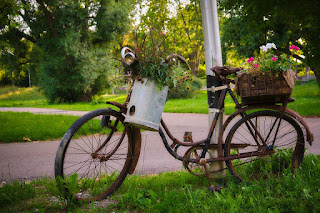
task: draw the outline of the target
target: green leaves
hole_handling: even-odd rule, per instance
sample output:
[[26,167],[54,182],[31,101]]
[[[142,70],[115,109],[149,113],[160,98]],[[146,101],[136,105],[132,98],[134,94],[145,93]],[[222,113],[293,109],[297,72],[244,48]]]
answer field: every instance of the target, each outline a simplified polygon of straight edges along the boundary
[[0,16],[0,30],[4,33],[0,34],[0,47],[5,46],[5,54],[0,55],[0,68],[6,70],[4,83],[11,82],[16,85],[28,86],[28,75],[30,72],[33,85],[38,80],[38,86],[43,86],[46,96],[52,101],[68,102],[81,101],[90,101],[91,97],[102,89],[104,84],[108,81],[107,77],[114,68],[109,59],[107,46],[119,35],[123,33],[128,26],[128,19],[131,8],[132,1],[114,1],[98,0],[74,1],[70,0],[40,1],[17,1],[6,1],[0,3],[5,9]]
[[[304,63],[300,70],[309,65],[317,74],[319,71],[320,61],[316,59],[320,57],[320,48],[318,48],[320,43],[319,37],[320,31],[320,18],[317,11],[320,11],[320,5],[319,1],[313,0],[300,1],[296,0],[290,1],[273,1],[262,0],[257,3],[256,1],[244,0],[240,1],[224,0],[219,3],[220,11],[222,15],[221,20],[221,42],[224,53],[236,50],[237,54],[243,57],[249,57],[257,54],[257,50],[260,45],[272,41],[277,45],[279,55],[283,53],[289,54],[288,47],[292,44],[300,46],[304,54],[295,55],[295,57]],[[285,69],[287,65],[284,65],[282,69]],[[305,57],[300,57],[302,55]]]

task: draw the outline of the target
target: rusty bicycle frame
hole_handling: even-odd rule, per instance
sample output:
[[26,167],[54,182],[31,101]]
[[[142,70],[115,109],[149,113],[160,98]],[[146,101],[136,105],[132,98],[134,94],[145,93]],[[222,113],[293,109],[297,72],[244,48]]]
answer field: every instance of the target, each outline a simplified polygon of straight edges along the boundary
[[[220,113],[219,112],[214,113],[214,118],[211,124],[207,137],[203,140],[197,141],[193,141],[191,136],[185,136],[186,142],[178,140],[170,131],[162,118],[159,133],[168,152],[175,158],[181,161],[187,161],[199,164],[204,167],[207,178],[208,177],[212,190],[219,190],[219,188],[215,187],[209,175],[209,172],[206,164],[212,162],[221,162],[229,160],[245,158],[255,156],[261,156],[274,153],[274,150],[269,149],[265,141],[251,120],[245,123],[252,135],[257,134],[257,137],[254,137],[257,145],[265,147],[263,149],[256,151],[238,154],[227,157],[223,155],[223,150],[224,146],[223,139],[223,134],[227,127],[234,118],[239,115],[243,118],[248,115],[246,111],[254,109],[267,109],[281,112],[282,115],[286,114],[290,116],[300,123],[305,130],[306,134],[306,138],[310,145],[312,144],[313,136],[309,128],[300,115],[286,107],[288,102],[294,101],[290,99],[280,103],[283,105],[271,104],[266,104],[244,105],[240,104],[232,90],[231,91],[230,83],[234,83],[234,81],[226,78],[223,81],[223,86],[208,88],[208,90],[214,91],[221,91],[218,104],[218,111],[224,110],[224,101],[226,97],[227,93],[229,93],[238,110],[228,117],[228,118],[224,123],[220,132],[217,143],[213,144],[210,144]],[[179,146],[194,147],[192,146],[205,145],[199,158],[195,159],[189,159],[184,156],[180,156],[176,151]],[[135,138],[137,139],[135,144],[136,156],[134,156],[134,161],[129,173],[132,173],[135,169],[139,157],[141,144],[141,134],[139,138]],[[121,112],[125,114],[127,110],[127,104],[130,99],[130,91],[124,104],[120,104],[116,102],[108,102],[106,103],[119,107]],[[210,159],[205,159],[205,156],[209,148],[214,149],[218,151],[218,156]],[[232,144],[231,148],[245,148],[246,144]],[[274,122],[269,134],[268,138],[273,128],[277,128],[276,132],[278,132],[280,121],[276,127]],[[169,145],[166,135],[173,142]],[[275,133],[273,140],[274,141],[276,137]],[[140,130],[137,128],[136,132]],[[282,117],[280,117],[281,122]]]

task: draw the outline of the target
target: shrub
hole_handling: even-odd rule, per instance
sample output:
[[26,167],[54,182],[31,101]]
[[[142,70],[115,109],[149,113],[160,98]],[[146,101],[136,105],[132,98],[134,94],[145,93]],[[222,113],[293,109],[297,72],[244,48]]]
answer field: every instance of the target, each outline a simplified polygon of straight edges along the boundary
[[203,79],[207,78],[206,77],[206,69],[205,65],[199,65],[199,71],[197,77]]
[[191,82],[184,82],[180,85],[170,90],[168,95],[168,99],[179,99],[192,97],[196,91],[200,90],[203,85],[202,86],[202,82],[200,79],[192,77]]

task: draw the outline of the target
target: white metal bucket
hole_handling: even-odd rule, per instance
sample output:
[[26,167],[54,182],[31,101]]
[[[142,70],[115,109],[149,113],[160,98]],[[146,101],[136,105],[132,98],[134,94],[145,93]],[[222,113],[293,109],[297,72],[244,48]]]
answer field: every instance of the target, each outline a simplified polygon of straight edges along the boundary
[[126,115],[125,122],[143,129],[154,131],[158,131],[165,102],[166,102],[168,91],[168,86],[164,87],[161,91],[159,91],[157,85],[152,81],[145,79],[141,81],[135,80],[132,90],[132,93],[128,105],[128,109]]

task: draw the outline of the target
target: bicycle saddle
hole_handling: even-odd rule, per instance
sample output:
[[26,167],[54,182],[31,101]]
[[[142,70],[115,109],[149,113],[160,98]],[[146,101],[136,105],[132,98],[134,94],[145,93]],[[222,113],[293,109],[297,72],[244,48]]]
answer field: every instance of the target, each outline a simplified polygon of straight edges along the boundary
[[241,68],[237,68],[222,66],[216,66],[210,69],[219,77],[223,77],[226,78],[227,76],[235,73],[243,69]]

